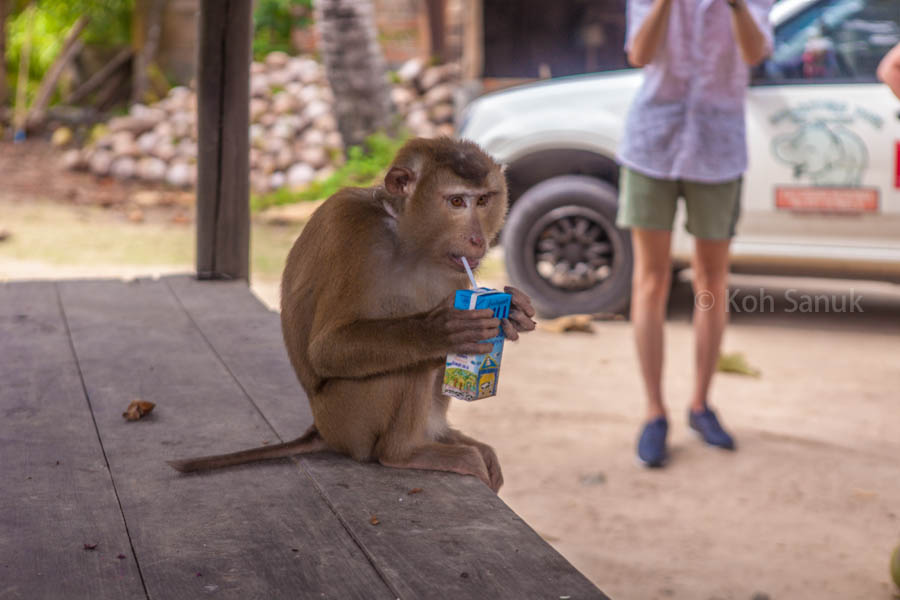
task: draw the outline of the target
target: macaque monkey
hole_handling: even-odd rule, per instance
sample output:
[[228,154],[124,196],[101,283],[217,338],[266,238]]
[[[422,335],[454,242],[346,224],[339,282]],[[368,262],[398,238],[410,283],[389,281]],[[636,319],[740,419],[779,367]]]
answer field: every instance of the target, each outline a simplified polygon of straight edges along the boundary
[[509,340],[517,340],[519,333],[534,329],[534,310],[526,294],[513,288],[509,320],[497,321],[490,310],[457,310],[451,307],[454,290],[469,288],[462,257],[475,269],[501,228],[507,209],[507,188],[502,167],[472,142],[441,139],[413,139],[400,149],[379,188],[345,188],[334,195],[315,212],[288,255],[282,282],[281,324],[289,358],[309,399],[315,424],[300,438],[281,444],[224,455],[171,462],[172,467],[185,472],[324,450],[336,451],[359,461],[376,461],[390,467],[448,471],[477,477],[496,492],[504,482],[494,449],[449,427],[446,417],[450,398],[440,392],[447,353],[488,353],[492,344],[480,342],[496,335],[500,326]]

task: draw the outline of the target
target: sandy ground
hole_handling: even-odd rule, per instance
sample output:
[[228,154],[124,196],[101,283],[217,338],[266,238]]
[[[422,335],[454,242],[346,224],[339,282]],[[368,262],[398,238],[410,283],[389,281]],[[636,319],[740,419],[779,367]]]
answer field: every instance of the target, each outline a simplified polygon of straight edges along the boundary
[[723,350],[741,352],[761,373],[759,379],[720,373],[714,384],[713,403],[740,444],[736,453],[707,448],[689,432],[685,417],[691,385],[692,337],[689,320],[692,299],[687,283],[675,287],[667,331],[666,391],[670,408],[670,464],[662,471],[637,467],[633,450],[644,409],[628,322],[595,323],[595,334],[558,334],[539,330],[505,350],[500,394],[495,398],[452,408],[453,422],[467,432],[496,446],[507,481],[500,495],[546,539],[614,599],[680,598],[697,599],[892,599],[887,563],[891,550],[900,540],[900,292],[894,285],[743,278],[740,298],[765,294],[796,299],[800,293],[848,294],[850,284],[863,296],[863,314],[788,314],[792,301],[778,302],[771,314],[733,314]]
[[[629,322],[596,322],[594,334],[537,331],[505,349],[499,397],[468,404],[455,402],[450,418],[464,431],[495,446],[503,464],[506,483],[500,496],[549,542],[614,599],[794,599],[889,600],[895,597],[888,574],[889,553],[900,541],[900,286],[874,283],[750,278],[734,278],[737,307],[751,307],[763,294],[763,311],[733,312],[722,350],[742,353],[762,374],[756,378],[719,373],[714,386],[713,403],[739,443],[739,451],[729,453],[705,447],[690,434],[684,419],[691,385],[691,291],[684,281],[674,286],[667,332],[666,391],[670,407],[670,464],[662,471],[637,467],[633,451],[643,409]],[[126,277],[186,270],[186,264],[70,264],[30,259],[19,244],[15,255],[0,241],[0,279],[103,276]],[[862,296],[861,313],[789,312],[804,295],[851,296]],[[23,203],[36,192],[6,179],[0,187],[0,229],[11,202]],[[64,202],[94,194],[86,179],[53,182]],[[277,303],[277,279],[265,276],[254,281],[254,291],[271,306]],[[104,227],[127,227],[114,215]],[[124,192],[105,182],[113,200]],[[499,286],[501,278],[482,282]]]

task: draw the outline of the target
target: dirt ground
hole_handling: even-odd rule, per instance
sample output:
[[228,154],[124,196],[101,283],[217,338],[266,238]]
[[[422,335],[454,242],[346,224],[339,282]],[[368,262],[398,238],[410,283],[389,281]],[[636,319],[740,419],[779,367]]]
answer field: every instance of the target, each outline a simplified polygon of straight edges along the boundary
[[[738,441],[738,452],[729,453],[705,447],[689,433],[685,420],[691,381],[690,287],[683,281],[674,286],[667,330],[666,392],[670,408],[670,464],[663,470],[648,470],[635,465],[634,448],[643,406],[628,321],[594,322],[594,333],[554,333],[542,328],[506,348],[498,397],[469,404],[455,403],[450,416],[456,426],[496,447],[507,479],[500,496],[549,542],[614,599],[762,600],[793,599],[889,600],[896,597],[889,580],[888,561],[900,535],[900,286],[876,283],[734,277],[735,306],[758,309],[733,313],[722,350],[742,353],[762,374],[757,378],[719,373],[714,385],[713,404]],[[133,187],[55,170],[54,154],[39,144],[23,150],[0,144],[0,229],[10,230],[10,239],[0,243],[0,279],[153,275],[190,269],[192,229],[173,216],[184,212],[177,206],[147,209],[140,223],[128,219]],[[264,229],[257,235],[274,241],[263,249],[273,266],[258,268],[253,290],[271,305],[277,302],[277,264],[295,232]],[[852,291],[863,312],[792,312],[804,295],[849,297]],[[160,252],[114,253],[122,245],[140,249],[142,244]],[[502,271],[495,269],[482,283],[502,285]],[[97,198],[109,208],[94,209]]]

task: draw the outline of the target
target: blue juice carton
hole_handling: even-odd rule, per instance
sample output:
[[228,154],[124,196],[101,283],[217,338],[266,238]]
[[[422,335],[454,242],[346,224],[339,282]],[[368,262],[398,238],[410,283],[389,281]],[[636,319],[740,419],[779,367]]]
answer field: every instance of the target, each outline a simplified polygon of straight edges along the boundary
[[[493,349],[488,354],[451,354],[447,356],[442,388],[443,393],[467,401],[472,401],[496,395],[503,349],[504,338],[502,328],[497,336],[483,341],[493,344]],[[480,309],[491,309],[495,318],[501,319],[508,318],[512,295],[489,288],[477,288],[469,290],[456,290],[454,308],[463,310]]]

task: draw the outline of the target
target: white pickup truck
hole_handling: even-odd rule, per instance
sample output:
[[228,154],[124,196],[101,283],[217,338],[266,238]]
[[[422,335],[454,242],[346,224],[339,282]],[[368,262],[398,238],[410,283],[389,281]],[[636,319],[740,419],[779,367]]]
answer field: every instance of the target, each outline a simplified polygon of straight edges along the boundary
[[[900,0],[781,0],[770,13],[776,38],[773,56],[754,71],[747,102],[749,169],[745,177],[741,219],[733,246],[733,271],[875,279],[900,282],[900,101],[876,80],[876,67],[888,50],[900,41]],[[510,280],[531,295],[543,315],[621,311],[628,306],[632,260],[629,235],[615,226],[619,166],[614,159],[630,103],[641,82],[641,71],[630,70],[557,79],[515,88],[480,97],[467,106],[461,114],[460,136],[474,140],[507,166],[512,206],[502,237]],[[690,254],[690,241],[683,229],[683,213],[676,220],[673,252],[678,263]]]

